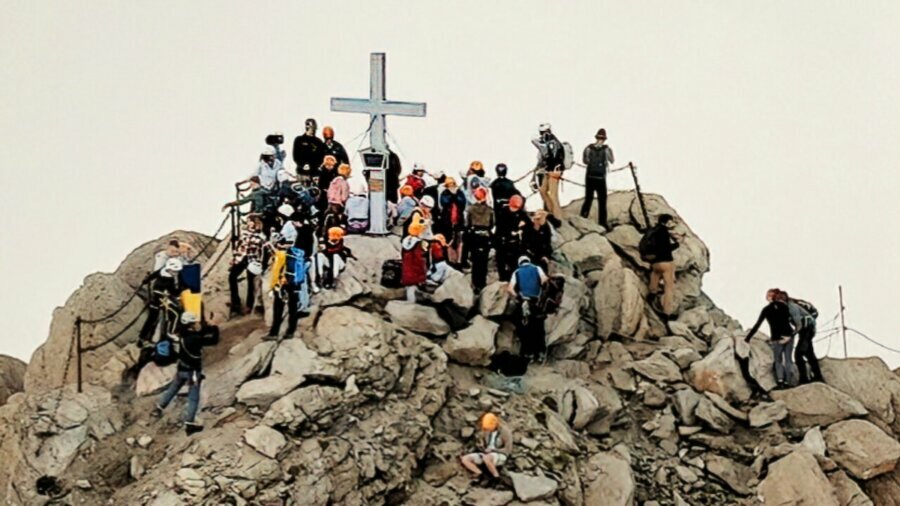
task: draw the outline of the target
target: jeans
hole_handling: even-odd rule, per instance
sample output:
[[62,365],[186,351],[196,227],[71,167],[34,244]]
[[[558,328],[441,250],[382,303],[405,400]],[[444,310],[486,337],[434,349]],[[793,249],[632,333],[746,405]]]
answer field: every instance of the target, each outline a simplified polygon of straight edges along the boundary
[[[236,312],[240,311],[242,306],[239,294],[238,281],[240,276],[247,268],[249,264],[249,259],[245,256],[241,261],[233,265],[230,269],[228,278],[230,291],[231,311]],[[252,308],[255,298],[255,276],[247,270],[247,304],[248,308]]]
[[607,186],[605,178],[589,178],[585,179],[585,196],[581,211],[581,216],[587,218],[593,204],[594,194],[596,194],[598,201],[598,223],[605,228],[607,228]]
[[163,394],[158,405],[160,409],[165,409],[177,395],[180,390],[186,382],[189,386],[188,402],[185,408],[184,422],[193,424],[199,407],[201,375],[200,371],[189,371],[179,370]]
[[783,341],[784,338],[773,339],[770,343],[774,356],[774,367],[776,379],[779,384],[787,385],[792,384],[792,374],[793,370],[792,353],[794,345],[793,337],[789,337],[787,341]]
[[[813,347],[813,342],[816,332],[816,328],[814,324],[808,325],[800,330],[794,358],[796,363],[799,375],[799,380],[801,384],[808,383],[812,381],[824,381],[821,372]],[[811,377],[807,374],[807,365],[811,373]]]

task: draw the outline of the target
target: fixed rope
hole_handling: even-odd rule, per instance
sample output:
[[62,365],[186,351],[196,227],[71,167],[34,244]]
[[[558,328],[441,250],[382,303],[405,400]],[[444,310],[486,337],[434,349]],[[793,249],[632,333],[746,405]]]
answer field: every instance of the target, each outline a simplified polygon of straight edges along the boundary
[[900,353],[900,349],[893,348],[883,344],[876,340],[857,330],[853,328],[847,327],[847,330],[851,331],[870,342],[882,348],[896,353]]

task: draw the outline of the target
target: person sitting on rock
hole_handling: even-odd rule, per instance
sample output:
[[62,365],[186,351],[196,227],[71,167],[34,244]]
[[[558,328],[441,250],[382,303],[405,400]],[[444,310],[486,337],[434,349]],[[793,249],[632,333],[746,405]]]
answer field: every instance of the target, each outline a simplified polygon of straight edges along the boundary
[[667,214],[663,214],[658,217],[657,225],[646,234],[651,239],[650,244],[652,251],[651,271],[649,285],[649,294],[650,298],[658,296],[660,280],[663,282],[662,311],[666,317],[672,317],[675,311],[674,296],[676,280],[676,274],[673,253],[679,246],[679,242],[672,233],[676,223],[673,216]]
[[[145,277],[144,284],[151,283],[151,295],[148,307],[148,315],[139,333],[138,341],[139,347],[149,344],[157,328],[161,312],[166,308],[177,305],[176,299],[180,290],[179,274],[184,266],[178,241],[171,241],[167,249],[165,262],[160,268],[156,269]],[[166,311],[166,317],[173,313]],[[169,331],[165,327],[164,332]],[[156,261],[160,260],[158,255]]]
[[764,320],[768,322],[770,329],[770,344],[774,357],[774,370],[778,388],[783,389],[793,384],[792,379],[794,365],[792,361],[793,339],[795,331],[792,325],[790,311],[787,305],[787,298],[783,292],[775,287],[767,291],[766,298],[768,303],[761,312],[757,321],[747,335],[745,341],[749,343],[751,339],[756,333]]
[[238,239],[228,277],[230,293],[230,311],[232,315],[243,315],[243,307],[238,291],[238,281],[242,273],[247,272],[247,297],[246,301],[248,312],[252,310],[255,300],[255,277],[264,271],[263,260],[263,249],[266,239],[262,232],[262,220],[256,215],[249,217],[247,222]]
[[502,467],[507,461],[513,450],[513,434],[505,425],[501,427],[499,416],[489,412],[482,415],[479,422],[479,431],[476,437],[476,451],[462,456],[461,461],[462,465],[477,477],[481,476],[482,472],[479,466],[484,465],[493,478],[500,478],[498,467]]
[[531,222],[531,226],[527,226],[523,229],[522,240],[525,252],[533,262],[541,267],[545,272],[549,272],[549,263],[553,253],[552,242],[553,232],[551,226],[548,222],[549,212],[542,210],[538,210],[532,215]]
[[536,304],[543,292],[543,287],[549,280],[544,270],[533,263],[529,257],[523,255],[518,262],[518,268],[513,274],[507,287],[508,293],[518,301],[515,321],[519,338],[521,343],[521,355],[532,360],[540,360],[546,348],[544,322],[546,317],[536,312]]
[[426,251],[429,245],[422,237],[426,230],[426,220],[420,216],[413,216],[412,221],[409,225],[409,234],[401,240],[401,285],[406,288],[406,298],[408,302],[416,302],[416,288],[427,281]]
[[347,261],[352,258],[355,259],[352,252],[344,243],[344,229],[337,227],[330,227],[327,232],[327,241],[319,246],[320,251],[316,254],[316,260],[317,278],[322,288],[330,289],[333,288],[340,273],[346,266]]
[[176,376],[170,383],[152,412],[153,418],[160,418],[164,410],[171,402],[186,383],[189,387],[188,400],[185,408],[184,421],[186,433],[190,435],[202,430],[202,425],[196,424],[195,420],[199,405],[201,383],[203,379],[202,368],[202,349],[207,346],[213,346],[219,343],[219,329],[215,326],[204,326],[196,314],[189,312],[184,312],[181,316],[182,327]]
[[446,261],[446,253],[447,243],[445,237],[441,234],[436,234],[433,239],[429,241],[429,262],[428,277],[427,281],[430,286],[439,286],[448,276],[451,269]]
[[523,251],[522,237],[525,229],[532,226],[532,220],[524,209],[524,198],[520,195],[512,195],[506,204],[495,204],[496,228],[494,239],[498,274],[500,281],[507,282],[517,267],[517,262]]

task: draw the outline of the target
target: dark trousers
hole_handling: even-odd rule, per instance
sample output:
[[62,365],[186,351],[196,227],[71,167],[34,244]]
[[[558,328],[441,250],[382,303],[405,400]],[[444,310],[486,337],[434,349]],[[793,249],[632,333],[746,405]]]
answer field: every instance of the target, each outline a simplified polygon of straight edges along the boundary
[[607,224],[607,184],[605,178],[589,178],[585,178],[585,196],[581,211],[581,216],[585,218],[589,216],[590,211],[593,204],[594,194],[596,194],[598,202],[598,223],[606,228]]
[[278,335],[284,315],[284,307],[286,302],[288,307],[288,327],[285,333],[286,338],[292,336],[296,330],[297,324],[299,317],[299,293],[298,289],[290,285],[286,285],[283,290],[276,291],[275,299],[273,305],[273,320],[269,335],[274,336]]
[[[810,325],[800,330],[798,342],[795,351],[795,361],[799,374],[799,378],[801,385],[813,381],[824,381],[821,372],[817,358],[814,351],[813,345],[816,329],[814,325]],[[809,367],[812,376],[808,375],[807,366]]]
[[472,265],[472,282],[475,289],[480,290],[486,286],[491,239],[489,235],[483,235],[473,231],[468,233],[468,239],[464,243],[471,255]]
[[522,250],[520,241],[515,239],[506,238],[502,238],[497,242],[495,259],[497,264],[497,269],[500,281],[506,282],[510,280],[512,273],[517,269],[517,262]]
[[240,312],[242,305],[239,294],[238,279],[243,272],[247,271],[247,306],[252,307],[255,297],[255,276],[248,271],[249,259],[245,256],[241,261],[233,265],[229,271],[229,283],[231,306],[231,312]]
[[[520,355],[532,360],[536,359],[546,351],[546,345],[545,316],[537,314],[531,314],[528,318],[524,318],[521,312],[522,308],[521,303],[517,311],[516,320],[517,333],[520,341]],[[531,301],[533,306],[535,301]]]
[[[169,298],[172,296],[167,292],[157,292],[155,291],[151,293],[153,298],[150,302],[147,317],[139,333],[139,341],[146,341],[152,339],[154,333],[157,327],[165,298]],[[164,318],[164,326],[168,325]]]

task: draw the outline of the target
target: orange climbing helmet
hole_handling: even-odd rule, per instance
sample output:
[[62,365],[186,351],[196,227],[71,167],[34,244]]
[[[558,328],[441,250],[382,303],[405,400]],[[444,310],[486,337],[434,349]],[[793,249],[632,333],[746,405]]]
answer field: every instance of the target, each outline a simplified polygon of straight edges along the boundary
[[478,160],[475,160],[470,163],[469,169],[473,171],[483,171],[484,167],[482,162]]
[[345,164],[341,164],[338,168],[338,174],[345,177],[345,178],[349,178],[350,175],[352,170],[351,169],[350,165],[343,163]]
[[340,241],[344,236],[344,230],[339,227],[332,227],[327,230],[328,241]]
[[327,140],[335,138],[334,137],[334,132],[332,127],[330,126],[325,126],[322,132],[323,138]]
[[444,181],[443,185],[447,188],[457,188],[458,186],[456,181],[455,178],[451,177],[452,176],[447,176]]
[[418,216],[409,224],[409,235],[416,237],[420,237],[425,231],[427,227],[426,220],[420,216]]
[[481,419],[481,426],[482,430],[487,431],[495,431],[499,426],[500,420],[495,414],[488,412],[483,415]]
[[412,197],[414,194],[414,190],[412,186],[410,185],[402,185],[399,191],[399,194],[404,197]]
[[518,211],[522,208],[524,204],[524,200],[521,195],[515,195],[510,198],[508,203],[509,207],[513,212]]
[[487,196],[487,192],[484,187],[480,187],[476,189],[475,189],[473,193],[474,198],[478,202],[483,202],[486,200]]

